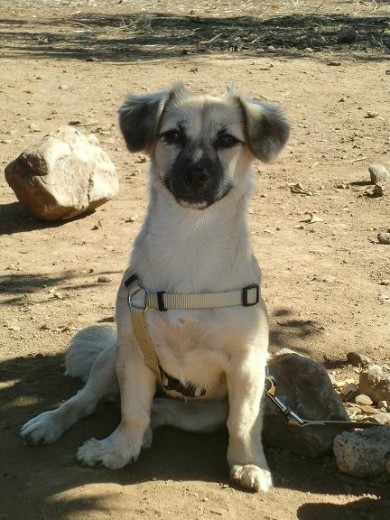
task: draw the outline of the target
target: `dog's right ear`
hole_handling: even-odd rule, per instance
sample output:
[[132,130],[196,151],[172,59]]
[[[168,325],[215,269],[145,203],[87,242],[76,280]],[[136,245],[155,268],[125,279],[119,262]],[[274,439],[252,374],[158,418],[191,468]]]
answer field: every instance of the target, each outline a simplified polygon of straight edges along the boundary
[[132,152],[148,151],[151,147],[156,138],[159,121],[165,105],[170,93],[166,91],[156,93],[147,95],[129,95],[124,104],[119,111],[119,120],[120,128],[126,142],[128,149]]

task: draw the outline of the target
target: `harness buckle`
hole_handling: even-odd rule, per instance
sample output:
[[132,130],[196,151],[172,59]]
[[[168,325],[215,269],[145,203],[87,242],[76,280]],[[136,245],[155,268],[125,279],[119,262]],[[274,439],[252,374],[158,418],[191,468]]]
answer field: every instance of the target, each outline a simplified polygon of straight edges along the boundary
[[[242,290],[242,306],[247,307],[255,305],[259,302],[260,296],[260,289],[258,284],[254,284],[244,287]],[[252,296],[249,292],[249,291],[253,291],[251,290],[255,290],[255,297],[254,302]]]

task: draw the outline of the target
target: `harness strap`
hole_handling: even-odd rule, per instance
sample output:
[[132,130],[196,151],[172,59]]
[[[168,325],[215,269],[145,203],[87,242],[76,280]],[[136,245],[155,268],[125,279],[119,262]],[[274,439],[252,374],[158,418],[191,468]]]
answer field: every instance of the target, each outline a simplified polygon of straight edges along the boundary
[[[153,371],[159,383],[167,390],[173,390],[184,396],[196,397],[205,395],[206,389],[190,383],[185,385],[179,380],[167,374],[162,368],[156,353],[147,322],[146,313],[147,309],[155,309],[160,311],[175,310],[189,310],[238,306],[249,306],[256,305],[260,299],[260,286],[256,284],[245,287],[241,290],[215,293],[206,293],[202,294],[194,293],[185,294],[160,292],[152,293],[140,284],[137,275],[131,275],[124,283],[128,290],[128,300],[134,333],[138,343],[142,350],[146,366]],[[144,300],[142,305],[139,304],[139,298],[135,304],[136,295],[142,292],[144,293]]]
[[161,383],[161,375],[159,361],[156,354],[147,323],[145,314],[145,310],[137,311],[132,310],[131,315],[133,330],[138,343],[142,350],[146,366],[154,372],[158,381]]
[[210,293],[169,293],[162,291],[153,293],[141,285],[136,275],[132,275],[125,281],[125,285],[129,290],[129,304],[130,308],[134,307],[133,297],[141,291],[144,291],[144,309],[155,309],[160,311],[175,310],[197,310],[212,308],[219,308],[237,306],[252,306],[257,304],[260,299],[260,288],[258,284],[249,285],[239,290]]

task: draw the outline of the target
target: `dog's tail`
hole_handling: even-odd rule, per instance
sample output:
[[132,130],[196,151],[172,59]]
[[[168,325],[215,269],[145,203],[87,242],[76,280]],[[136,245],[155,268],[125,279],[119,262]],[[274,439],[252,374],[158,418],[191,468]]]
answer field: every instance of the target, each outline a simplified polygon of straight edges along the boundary
[[81,378],[84,382],[88,379],[92,366],[101,352],[107,349],[116,349],[116,333],[110,327],[102,326],[91,326],[80,331],[73,337],[65,354],[65,363],[66,369],[65,374],[72,377]]

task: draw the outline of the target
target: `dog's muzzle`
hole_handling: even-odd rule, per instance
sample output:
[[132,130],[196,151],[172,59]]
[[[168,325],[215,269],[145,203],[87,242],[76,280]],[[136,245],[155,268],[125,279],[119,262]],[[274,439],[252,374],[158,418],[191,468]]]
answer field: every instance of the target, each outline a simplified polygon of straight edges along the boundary
[[[195,209],[204,209],[222,198],[227,194],[231,187],[226,181],[223,168],[216,155],[211,154],[205,149],[188,145],[179,155],[172,168],[165,178],[165,184],[180,205],[195,207]],[[198,161],[193,159],[194,155],[201,150],[202,156]]]

